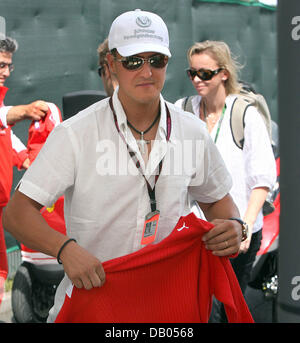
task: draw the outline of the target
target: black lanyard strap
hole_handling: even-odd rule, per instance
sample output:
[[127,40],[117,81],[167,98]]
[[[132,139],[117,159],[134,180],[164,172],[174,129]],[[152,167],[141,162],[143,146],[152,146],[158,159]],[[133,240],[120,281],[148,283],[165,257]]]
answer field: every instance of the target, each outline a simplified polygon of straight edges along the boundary
[[[155,175],[155,180],[153,190],[151,187],[148,181],[142,171],[140,163],[136,155],[136,153],[131,150],[124,137],[119,128],[119,127],[116,114],[114,108],[113,104],[112,97],[110,97],[109,102],[114,118],[115,125],[118,132],[124,142],[125,143],[130,156],[133,160],[134,161],[136,166],[140,173],[143,177],[146,183],[149,196],[150,200],[151,211],[153,212],[157,210],[156,205],[155,187],[158,179],[161,173],[163,162],[163,160],[160,161],[159,166],[159,170],[157,175]],[[166,117],[167,131],[166,139],[168,143],[170,137],[171,131],[171,118],[169,110],[165,102],[166,111],[167,115]]]

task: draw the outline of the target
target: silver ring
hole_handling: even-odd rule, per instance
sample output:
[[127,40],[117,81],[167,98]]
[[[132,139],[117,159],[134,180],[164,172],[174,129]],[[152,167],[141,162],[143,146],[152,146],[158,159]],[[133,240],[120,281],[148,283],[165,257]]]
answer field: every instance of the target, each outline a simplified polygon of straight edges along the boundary
[[227,239],[225,242],[226,246],[225,248],[226,250],[229,246]]

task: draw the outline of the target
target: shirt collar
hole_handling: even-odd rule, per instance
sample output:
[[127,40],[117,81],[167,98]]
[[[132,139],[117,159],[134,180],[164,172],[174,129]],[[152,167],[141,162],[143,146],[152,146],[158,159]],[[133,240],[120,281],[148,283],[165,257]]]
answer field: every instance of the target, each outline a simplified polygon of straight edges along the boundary
[[167,130],[166,117],[167,119],[166,108],[165,101],[162,95],[160,93],[160,111],[161,111],[159,127],[158,129],[162,139],[167,137]]
[[[127,123],[127,118],[122,105],[118,97],[118,95],[119,87],[117,87],[114,92],[112,98],[118,123],[120,130],[126,139],[127,139],[128,126]],[[166,119],[166,112],[165,101],[162,95],[160,93],[160,108],[161,112],[158,130],[158,134],[161,140],[162,139],[166,139],[167,132]]]
[[118,93],[119,87],[117,87],[114,92],[112,97],[113,105],[115,110],[115,114],[116,114],[119,127],[122,132],[123,134],[125,129],[126,131],[127,126],[127,118],[121,103],[118,97]]
[[4,86],[0,86],[0,103],[1,105],[4,100],[6,93],[8,90],[8,88]]

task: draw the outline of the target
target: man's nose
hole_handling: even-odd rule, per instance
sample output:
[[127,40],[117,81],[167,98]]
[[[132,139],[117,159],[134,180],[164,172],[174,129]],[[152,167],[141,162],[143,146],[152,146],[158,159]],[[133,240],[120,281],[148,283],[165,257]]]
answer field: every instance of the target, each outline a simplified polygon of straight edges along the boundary
[[2,74],[3,76],[8,77],[10,76],[10,72],[9,65],[6,65],[2,70]]
[[143,65],[141,69],[141,73],[145,76],[150,77],[148,76],[152,76],[152,68],[149,62],[150,61],[145,61],[145,63]]

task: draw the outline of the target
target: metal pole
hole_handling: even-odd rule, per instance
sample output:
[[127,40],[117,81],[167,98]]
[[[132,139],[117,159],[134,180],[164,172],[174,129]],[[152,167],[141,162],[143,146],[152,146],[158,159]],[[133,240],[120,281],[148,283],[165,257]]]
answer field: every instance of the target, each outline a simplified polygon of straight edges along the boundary
[[300,317],[300,199],[300,0],[278,0],[278,93],[280,140],[280,153],[281,163],[280,178],[281,200],[280,233],[279,246],[279,285],[278,302],[277,306],[278,322],[300,323]]

